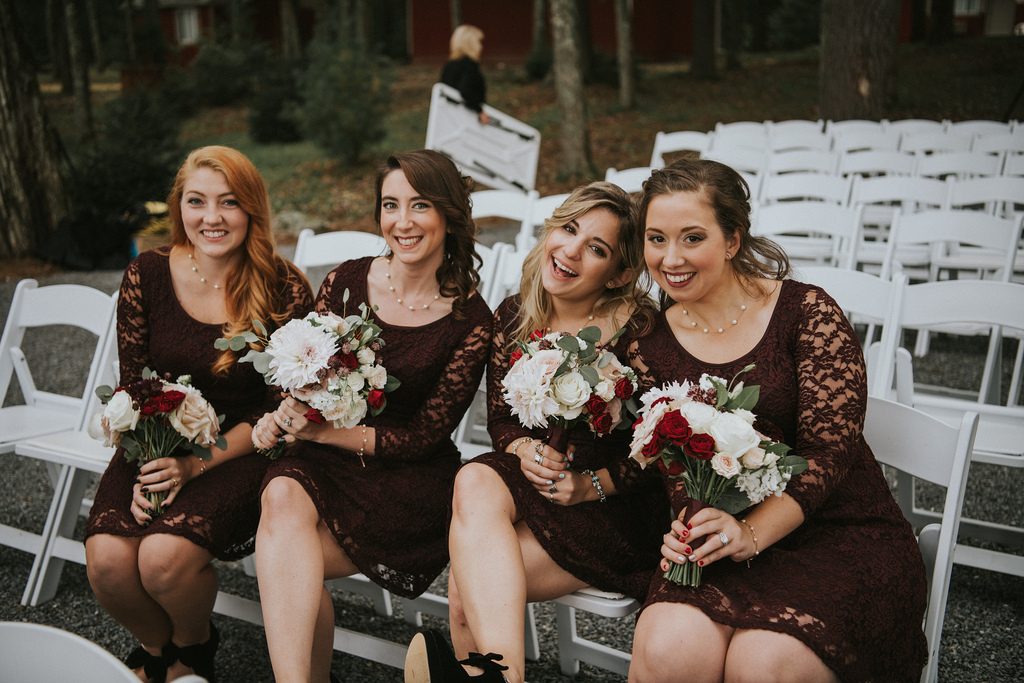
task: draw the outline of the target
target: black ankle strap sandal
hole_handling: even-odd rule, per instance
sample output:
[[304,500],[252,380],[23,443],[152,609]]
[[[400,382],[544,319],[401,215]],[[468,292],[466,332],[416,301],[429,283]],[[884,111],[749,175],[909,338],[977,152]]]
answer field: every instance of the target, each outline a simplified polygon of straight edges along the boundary
[[464,660],[460,660],[460,664],[477,667],[483,671],[482,676],[471,677],[472,680],[491,681],[505,681],[504,677],[500,672],[507,670],[509,667],[499,664],[498,661],[503,659],[502,655],[495,653],[482,654],[477,652],[470,652],[468,657]]
[[165,683],[168,667],[178,659],[177,647],[173,643],[169,643],[162,648],[160,656],[152,654],[140,645],[130,652],[125,661],[125,665],[130,669],[134,670],[142,668],[150,683]]
[[204,643],[185,646],[177,646],[177,660],[191,669],[195,674],[204,678],[210,683],[216,683],[215,655],[220,641],[219,634],[213,623],[210,622],[210,638]]

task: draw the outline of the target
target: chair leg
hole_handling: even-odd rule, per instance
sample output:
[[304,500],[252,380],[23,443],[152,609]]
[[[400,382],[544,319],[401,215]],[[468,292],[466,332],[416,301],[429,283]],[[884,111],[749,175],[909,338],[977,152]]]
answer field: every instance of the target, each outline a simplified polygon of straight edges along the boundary
[[533,603],[527,603],[524,622],[524,634],[525,658],[529,661],[539,661],[541,655],[540,650]]
[[1011,406],[1015,406],[1019,405],[1022,377],[1024,373],[1024,337],[1018,340],[1017,351],[1013,367],[1007,402],[1006,405]]
[[58,487],[55,491],[43,533],[43,544],[41,552],[36,556],[30,575],[29,583],[22,599],[22,604],[36,606],[51,599],[55,596],[65,561],[54,554],[54,547],[58,539],[72,536],[79,517],[80,504],[93,474],[68,466],[62,466],[59,478]]
[[997,405],[1002,403],[1000,393],[1000,383],[1002,364],[1001,350],[1002,346],[1002,330],[998,327],[993,327],[989,341],[981,385],[979,391],[979,402],[989,403]]

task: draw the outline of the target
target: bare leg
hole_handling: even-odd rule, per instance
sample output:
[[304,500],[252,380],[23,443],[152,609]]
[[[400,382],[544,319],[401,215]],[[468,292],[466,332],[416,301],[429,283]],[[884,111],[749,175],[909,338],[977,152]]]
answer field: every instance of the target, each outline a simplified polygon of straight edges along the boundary
[[314,640],[311,661],[312,681],[329,681],[330,667],[333,651],[334,619],[334,610],[331,596],[327,588],[322,587],[320,604],[317,616],[317,620],[314,631]]
[[723,678],[726,654],[733,629],[714,622],[696,607],[679,603],[655,603],[642,612],[634,632],[633,657],[629,672],[629,683],[674,683],[683,679],[689,683],[719,683]]
[[769,683],[838,683],[838,678],[808,646],[794,637],[784,634],[762,630],[737,630],[730,642],[725,663],[725,679],[731,682],[742,683],[750,681]]
[[470,629],[462,603],[461,594],[458,588],[458,582],[454,570],[449,569],[448,591],[450,632],[455,653],[459,659],[465,659],[470,651],[480,651]]

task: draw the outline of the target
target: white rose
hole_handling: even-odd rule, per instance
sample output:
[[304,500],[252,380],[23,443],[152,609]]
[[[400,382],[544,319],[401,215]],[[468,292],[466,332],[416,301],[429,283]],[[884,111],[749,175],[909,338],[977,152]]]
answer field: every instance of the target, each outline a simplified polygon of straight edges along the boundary
[[704,403],[695,401],[691,401],[682,405],[678,408],[681,414],[688,422],[692,430],[697,433],[707,433],[711,425],[720,413],[713,407]]
[[365,378],[359,371],[352,371],[347,375],[346,380],[349,387],[355,392],[361,391],[365,385]]
[[755,421],[756,417],[751,411],[743,409],[738,408],[731,411],[736,415],[740,417],[749,424],[753,425]]
[[767,454],[766,451],[758,446],[749,449],[740,456],[740,461],[744,468],[754,470],[764,466]]
[[703,374],[699,381],[699,388],[706,391],[715,389],[715,386],[712,382],[712,380],[718,380],[722,384],[727,384],[723,378],[706,374]]
[[362,365],[372,365],[375,360],[375,354],[371,348],[363,347],[357,351],[356,355],[358,362]]
[[719,452],[714,455],[710,462],[714,471],[723,477],[730,479],[739,474],[741,470],[738,460],[734,457],[728,454]]
[[572,371],[562,375],[554,380],[551,384],[553,396],[566,410],[563,416],[567,419],[572,419],[578,416],[583,406],[589,398],[591,392],[590,385],[578,371]]
[[754,447],[759,445],[760,439],[753,427],[741,417],[731,413],[718,413],[708,430],[709,434],[715,439],[717,451],[736,457]]
[[[554,349],[537,351],[529,358],[529,363],[535,365],[541,372],[545,379],[545,386],[549,383],[551,378],[563,361],[563,355],[562,351]],[[518,366],[523,363],[517,363]]]
[[174,389],[185,393],[185,398],[168,416],[168,420],[174,429],[188,440],[193,441],[203,446],[209,446],[214,443],[219,432],[219,423],[216,413],[210,403],[204,399],[199,391],[191,387],[171,384],[167,386],[167,390]]
[[133,430],[137,425],[141,414],[134,407],[131,397],[124,391],[118,391],[113,395],[104,408],[103,417],[106,429],[111,432],[124,432]]
[[345,319],[332,313],[318,314],[314,314],[316,322],[325,328],[332,331],[339,336],[345,336],[351,327],[350,323]]
[[766,452],[764,460],[764,466],[769,467],[774,467],[778,461],[780,457],[778,454],[770,452]]
[[666,401],[658,404],[648,406],[641,410],[643,417],[641,421],[634,429],[630,450],[630,457],[636,460],[644,467],[650,462],[642,455],[642,449],[652,440],[656,427],[664,415],[669,409],[669,405]]
[[360,371],[364,376],[368,384],[375,389],[383,389],[387,381],[387,370],[382,366],[378,365],[360,366]]
[[605,379],[599,382],[594,388],[594,393],[604,401],[609,403],[615,396],[614,392],[615,386],[615,382]]

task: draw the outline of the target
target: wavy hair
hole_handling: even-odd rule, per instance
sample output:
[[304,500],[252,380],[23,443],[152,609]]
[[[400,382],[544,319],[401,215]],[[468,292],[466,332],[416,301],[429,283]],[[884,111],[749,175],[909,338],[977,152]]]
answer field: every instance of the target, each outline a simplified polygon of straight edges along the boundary
[[484,37],[483,31],[478,27],[467,24],[463,24],[456,27],[451,36],[449,45],[450,49],[449,58],[454,61],[465,56],[475,60],[479,62],[482,50],[481,42]]
[[613,183],[598,181],[576,188],[544,223],[541,236],[524,260],[520,292],[520,311],[518,324],[511,334],[510,341],[525,341],[533,330],[545,327],[553,309],[550,295],[543,287],[541,273],[545,260],[545,244],[550,234],[594,209],[607,209],[618,219],[618,233],[617,244],[619,255],[618,273],[631,270],[633,276],[620,287],[608,289],[593,310],[597,315],[617,310],[620,305],[626,304],[629,310],[641,311],[642,316],[635,332],[641,334],[648,329],[653,321],[654,305],[649,296],[644,274],[643,243],[636,203],[630,195]]
[[[207,146],[192,151],[177,172],[167,201],[171,226],[171,245],[191,248],[182,220],[181,205],[185,184],[191,173],[201,168],[209,168],[222,174],[242,209],[249,217],[248,231],[243,246],[244,257],[226,274],[225,296],[229,321],[223,325],[223,334],[229,338],[251,329],[252,320],[261,320],[269,329],[282,324],[288,317],[286,306],[279,296],[283,286],[282,280],[290,270],[303,277],[276,253],[272,231],[269,195],[261,175],[249,159],[239,151],[226,146]],[[212,365],[213,373],[225,375],[237,360],[238,352],[224,350]]]
[[463,310],[469,297],[480,285],[479,269],[483,262],[475,250],[477,227],[472,218],[470,196],[472,181],[467,177],[462,176],[455,164],[445,155],[434,150],[423,149],[390,156],[379,170],[376,179],[376,204],[373,215],[379,227],[381,218],[382,188],[385,177],[393,171],[401,170],[412,187],[444,216],[446,223],[443,262],[435,273],[441,295],[453,298],[452,309],[456,319],[463,319]]
[[[755,281],[761,278],[780,280],[785,279],[791,271],[790,262],[784,250],[772,240],[751,234],[749,185],[740,174],[729,166],[711,160],[684,158],[675,161],[664,168],[653,170],[650,178],[644,182],[639,211],[641,230],[646,226],[647,211],[652,200],[659,196],[683,192],[701,192],[711,207],[727,241],[738,237],[739,248],[729,262],[741,285],[750,294],[760,296],[765,292]],[[662,305],[670,304],[662,292]]]

